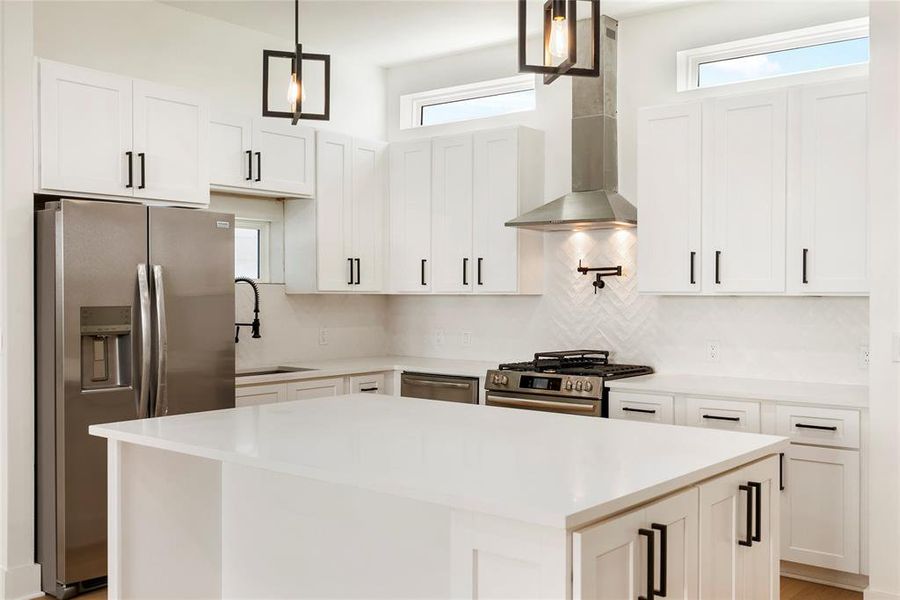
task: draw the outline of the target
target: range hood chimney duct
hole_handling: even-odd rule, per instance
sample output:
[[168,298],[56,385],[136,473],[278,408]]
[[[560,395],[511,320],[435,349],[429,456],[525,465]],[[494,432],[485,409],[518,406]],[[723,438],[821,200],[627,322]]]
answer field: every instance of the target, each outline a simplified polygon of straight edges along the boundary
[[[572,192],[508,221],[505,225],[543,231],[554,231],[632,227],[637,224],[637,209],[618,193],[617,128],[616,118],[617,108],[617,21],[603,14],[601,18],[600,77],[572,77]],[[581,44],[590,42],[590,20],[578,21],[579,56],[590,55],[590,48],[580,48]]]

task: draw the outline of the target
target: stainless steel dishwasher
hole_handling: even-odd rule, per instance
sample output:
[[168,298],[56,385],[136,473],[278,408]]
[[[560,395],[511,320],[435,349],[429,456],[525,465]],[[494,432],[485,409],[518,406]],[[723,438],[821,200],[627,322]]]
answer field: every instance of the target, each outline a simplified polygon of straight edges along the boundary
[[452,376],[415,372],[403,372],[401,376],[401,396],[464,403],[479,404],[479,379],[475,377]]

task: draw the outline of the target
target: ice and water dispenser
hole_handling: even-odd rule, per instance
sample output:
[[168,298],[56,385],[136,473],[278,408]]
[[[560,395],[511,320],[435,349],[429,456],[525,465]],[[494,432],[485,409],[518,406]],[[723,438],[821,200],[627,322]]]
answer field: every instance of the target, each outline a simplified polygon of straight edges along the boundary
[[81,390],[94,390],[129,387],[132,385],[132,355],[133,349],[131,332],[132,310],[130,306],[92,306],[81,307],[80,316],[81,348]]

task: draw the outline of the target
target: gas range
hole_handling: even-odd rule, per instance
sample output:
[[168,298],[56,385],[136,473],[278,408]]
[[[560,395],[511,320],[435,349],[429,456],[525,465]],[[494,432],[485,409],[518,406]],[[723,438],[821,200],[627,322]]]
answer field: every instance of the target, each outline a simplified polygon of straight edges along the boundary
[[502,364],[496,369],[487,371],[485,387],[487,405],[591,416],[608,417],[608,391],[605,381],[654,373],[652,367],[609,363],[609,351],[587,350],[536,353],[531,361]]

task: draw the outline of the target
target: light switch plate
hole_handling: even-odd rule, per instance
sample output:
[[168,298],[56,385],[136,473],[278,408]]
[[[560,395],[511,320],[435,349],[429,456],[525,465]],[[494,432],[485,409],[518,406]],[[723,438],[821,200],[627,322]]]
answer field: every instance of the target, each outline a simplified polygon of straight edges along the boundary
[[329,334],[328,329],[323,327],[319,329],[318,341],[319,345],[328,345],[329,341]]
[[869,346],[864,344],[859,346],[859,358],[858,356],[859,367],[862,369],[868,369],[869,365]]
[[706,354],[708,362],[719,362],[721,357],[721,352],[720,343],[717,341],[708,341],[707,344],[707,350]]

